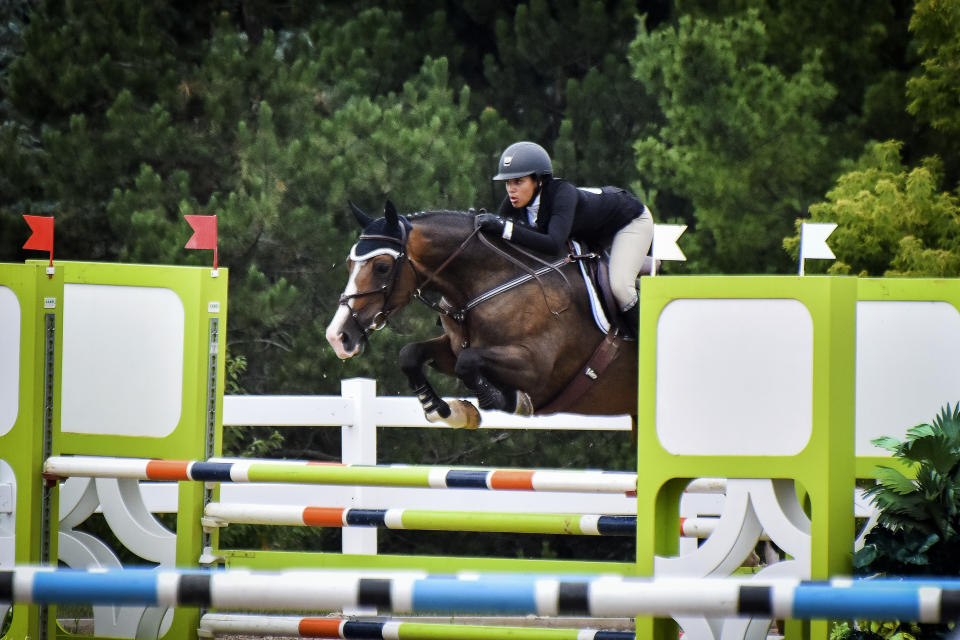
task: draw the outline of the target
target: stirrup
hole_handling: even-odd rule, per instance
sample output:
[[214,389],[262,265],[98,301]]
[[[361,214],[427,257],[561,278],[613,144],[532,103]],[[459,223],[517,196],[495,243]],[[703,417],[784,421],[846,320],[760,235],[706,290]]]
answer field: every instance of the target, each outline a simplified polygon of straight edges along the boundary
[[534,408],[530,396],[525,392],[518,390],[516,392],[516,407],[514,413],[515,415],[526,416],[532,416],[534,412]]

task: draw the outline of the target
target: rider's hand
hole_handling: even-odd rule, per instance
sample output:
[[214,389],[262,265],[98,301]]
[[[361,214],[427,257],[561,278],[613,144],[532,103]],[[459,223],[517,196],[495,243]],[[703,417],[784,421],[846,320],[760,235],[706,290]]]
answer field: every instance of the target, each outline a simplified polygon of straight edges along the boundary
[[476,216],[476,224],[482,231],[491,232],[501,235],[504,229],[505,221],[497,215],[490,213],[482,213]]

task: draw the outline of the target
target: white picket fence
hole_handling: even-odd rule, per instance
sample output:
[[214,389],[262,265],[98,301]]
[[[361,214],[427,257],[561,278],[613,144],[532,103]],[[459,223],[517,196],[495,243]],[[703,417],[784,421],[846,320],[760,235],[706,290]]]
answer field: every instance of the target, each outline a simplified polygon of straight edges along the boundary
[[[241,484],[223,483],[220,488],[220,502],[227,504],[255,504],[308,505],[381,509],[395,508],[453,510],[537,512],[541,513],[572,512],[632,515],[636,513],[635,498],[623,495],[538,492],[535,499],[525,492],[488,492],[465,489],[439,491],[410,488],[329,486],[285,484],[281,492],[272,484]],[[377,464],[377,428],[450,428],[442,424],[428,422],[416,397],[377,397],[375,380],[349,379],[341,381],[341,396],[224,396],[223,429],[244,426],[337,428],[341,429],[341,461],[350,464]],[[587,416],[571,414],[523,418],[495,411],[482,413],[482,429],[513,429],[603,431],[622,431],[628,439],[632,424],[629,416]],[[176,512],[176,484],[144,482],[141,488],[147,508],[154,513]],[[345,528],[342,535],[344,553],[376,554],[377,550],[377,529]]]
[[[394,508],[503,512],[636,514],[635,498],[624,495],[538,492],[535,498],[524,492],[489,492],[466,489],[439,491],[415,488],[328,486],[285,484],[281,492],[272,484],[244,483],[223,483],[220,488],[220,502],[226,504],[307,505],[379,509]],[[350,464],[378,464],[377,453],[377,428],[450,428],[442,424],[428,422],[416,397],[377,397],[375,381],[368,379],[349,379],[341,382],[341,396],[224,396],[223,428],[261,426],[277,428],[339,428],[341,432],[341,461]],[[631,426],[630,416],[587,416],[571,414],[523,418],[495,411],[482,413],[482,429],[519,429],[577,431],[622,431],[627,439]],[[680,554],[694,552],[698,539],[707,536],[723,509],[723,479],[702,479],[694,482],[680,502],[680,516],[686,519],[689,536],[680,538]],[[141,482],[141,491],[147,508],[153,513],[171,513],[177,510],[176,483]],[[377,533],[376,528],[344,528],[342,535],[343,553],[377,554]],[[871,507],[857,494],[856,515],[863,517],[871,515]]]

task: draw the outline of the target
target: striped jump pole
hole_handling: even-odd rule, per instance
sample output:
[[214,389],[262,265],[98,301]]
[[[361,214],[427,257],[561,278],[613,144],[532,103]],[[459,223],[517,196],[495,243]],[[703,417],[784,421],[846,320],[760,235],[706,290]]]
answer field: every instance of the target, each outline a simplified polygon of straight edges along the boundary
[[203,526],[223,526],[229,524],[249,524],[322,527],[374,527],[399,530],[459,531],[575,535],[634,536],[636,532],[636,516],[624,515],[525,513],[391,509],[370,509],[333,507],[210,503],[205,506]]
[[[395,508],[391,509],[375,509],[310,506],[223,503],[210,503],[205,506],[202,523],[206,527],[222,527],[231,524],[325,527],[335,528],[358,527],[373,527],[397,530],[460,531],[512,533],[617,536],[630,537],[636,534],[636,515],[569,514],[420,510]],[[680,518],[680,536],[695,538],[708,538],[720,522],[717,517]],[[761,539],[768,539],[767,535],[761,535]]]
[[272,461],[241,459],[232,460],[188,461],[88,456],[52,456],[44,464],[44,476],[49,480],[74,476],[104,478],[129,478],[146,481],[179,481],[288,483],[425,488],[439,488],[632,494],[636,492],[637,474],[632,472],[600,471],[457,468],[416,465],[352,465],[298,461]]
[[398,571],[394,577],[366,577],[363,573],[314,570],[272,572],[229,570],[207,572],[159,569],[95,570],[89,571],[28,567],[0,570],[0,602],[31,604],[89,604],[211,608],[228,610],[289,611],[339,611],[345,608],[370,607],[401,613],[412,613],[618,617],[652,616],[661,618],[687,616],[835,620],[853,619],[894,620],[933,623],[960,620],[960,579],[898,580],[889,579],[806,582],[785,579],[685,578],[629,578],[613,576],[567,579],[563,577],[514,576],[424,577]]
[[378,619],[321,617],[278,616],[208,613],[200,617],[200,637],[211,637],[218,634],[278,635],[309,638],[323,638],[349,640],[597,640],[635,640],[634,632],[590,629],[552,628],[399,621]]

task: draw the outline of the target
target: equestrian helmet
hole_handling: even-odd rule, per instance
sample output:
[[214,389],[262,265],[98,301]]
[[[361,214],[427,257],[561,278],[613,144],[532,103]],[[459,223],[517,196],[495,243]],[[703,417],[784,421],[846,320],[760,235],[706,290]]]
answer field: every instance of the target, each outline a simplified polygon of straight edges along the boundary
[[552,165],[550,157],[544,148],[535,143],[527,141],[522,141],[512,144],[504,150],[500,158],[498,172],[491,180],[505,180],[522,177],[534,174],[539,178],[547,174],[552,174]]

